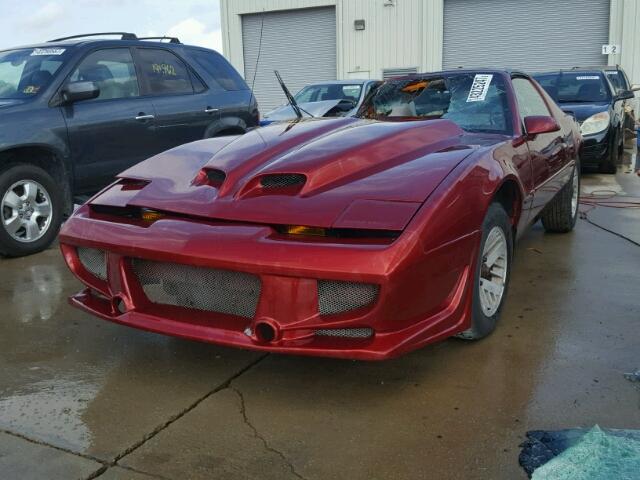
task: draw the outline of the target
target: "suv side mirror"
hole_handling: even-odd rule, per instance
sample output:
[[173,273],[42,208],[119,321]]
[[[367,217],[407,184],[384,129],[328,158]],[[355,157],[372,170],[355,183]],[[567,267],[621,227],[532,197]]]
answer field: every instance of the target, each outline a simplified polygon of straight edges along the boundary
[[528,116],[524,118],[524,125],[528,136],[532,137],[539,134],[555,132],[560,130],[560,126],[554,118],[550,116]]
[[624,100],[631,99],[635,98],[635,93],[631,90],[620,90],[617,96],[617,100]]
[[92,82],[83,81],[79,82],[68,83],[61,91],[62,104],[71,104],[80,101],[97,98],[100,93],[100,89]]

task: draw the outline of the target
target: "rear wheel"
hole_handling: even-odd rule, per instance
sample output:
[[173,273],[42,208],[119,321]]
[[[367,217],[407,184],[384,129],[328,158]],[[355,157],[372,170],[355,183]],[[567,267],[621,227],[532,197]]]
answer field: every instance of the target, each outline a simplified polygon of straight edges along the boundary
[[32,254],[45,249],[53,242],[59,229],[62,217],[62,194],[54,180],[47,172],[36,166],[25,164],[19,164],[11,167],[0,175],[0,254],[7,256],[20,256]]
[[482,235],[475,273],[471,328],[460,333],[458,337],[467,340],[475,340],[480,339],[488,335],[494,330],[500,316],[506,295],[510,274],[513,249],[512,229],[507,213],[499,203],[493,203],[488,210],[482,225]]
[[573,230],[577,219],[578,212],[580,185],[580,168],[578,163],[576,163],[570,182],[566,184],[563,188],[546,208],[541,216],[543,226],[547,232],[561,233],[565,233]]

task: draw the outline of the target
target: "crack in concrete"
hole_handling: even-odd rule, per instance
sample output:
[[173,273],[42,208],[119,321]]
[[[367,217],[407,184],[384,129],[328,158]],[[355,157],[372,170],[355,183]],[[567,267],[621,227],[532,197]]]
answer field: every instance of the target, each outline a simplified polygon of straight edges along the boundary
[[252,430],[254,437],[260,440],[266,450],[279,456],[284,463],[295,477],[304,480],[306,479],[297,472],[294,466],[283,453],[270,445],[264,436],[261,435],[257,429],[251,422],[247,416],[245,400],[241,391],[231,385],[229,388],[237,394],[240,400],[240,410],[244,423]]
[[268,353],[261,356],[234,374],[218,386],[196,400],[184,409],[172,416],[149,433],[140,440],[129,447],[116,456],[110,464],[110,466],[116,465],[121,466],[118,462],[138,449],[172,424],[194,409],[204,401],[216,393],[229,387],[232,382],[252,368],[268,356]]

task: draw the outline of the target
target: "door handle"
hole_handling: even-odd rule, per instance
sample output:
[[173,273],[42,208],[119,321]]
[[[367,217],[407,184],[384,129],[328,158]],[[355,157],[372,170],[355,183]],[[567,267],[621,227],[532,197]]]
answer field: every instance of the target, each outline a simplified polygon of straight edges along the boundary
[[142,112],[136,116],[135,119],[135,120],[140,121],[152,120],[156,117],[153,115],[149,114],[145,114]]
[[219,111],[219,109],[210,107],[206,107],[204,111],[204,112],[208,114],[215,113]]

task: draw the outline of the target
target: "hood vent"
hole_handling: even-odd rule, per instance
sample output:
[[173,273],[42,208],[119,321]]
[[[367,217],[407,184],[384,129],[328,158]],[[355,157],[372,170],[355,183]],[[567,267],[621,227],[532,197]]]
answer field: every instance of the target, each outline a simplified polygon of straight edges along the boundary
[[270,174],[272,175],[267,175],[260,178],[260,186],[265,189],[277,189],[303,186],[306,181],[305,175],[299,174]]
[[214,186],[219,186],[223,183],[226,178],[226,174],[221,170],[215,169],[211,169],[206,171],[207,178],[210,184]]

